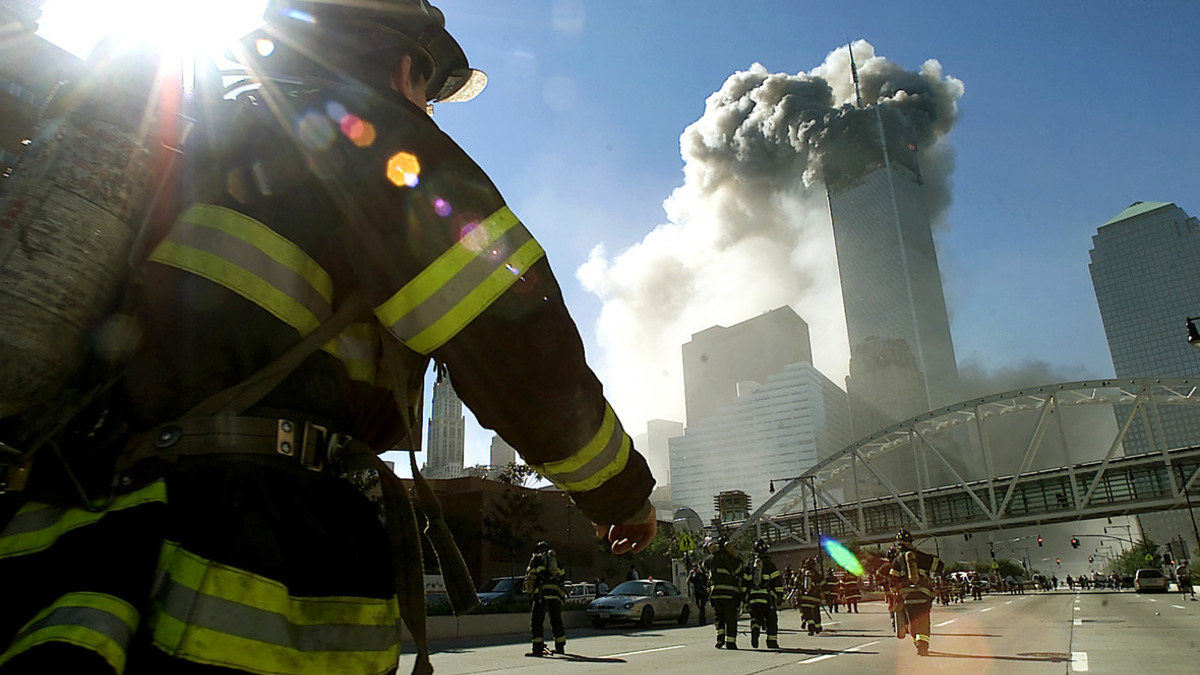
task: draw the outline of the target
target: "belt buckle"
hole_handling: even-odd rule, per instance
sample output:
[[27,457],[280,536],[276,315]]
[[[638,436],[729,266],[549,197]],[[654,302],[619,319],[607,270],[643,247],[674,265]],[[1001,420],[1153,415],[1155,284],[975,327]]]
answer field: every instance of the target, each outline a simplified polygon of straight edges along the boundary
[[[329,435],[326,427],[306,421],[303,428],[303,433],[298,445],[299,451],[299,460],[302,466],[310,470],[318,472],[324,470],[327,449],[326,445]],[[312,436],[313,432],[319,432],[319,437]]]

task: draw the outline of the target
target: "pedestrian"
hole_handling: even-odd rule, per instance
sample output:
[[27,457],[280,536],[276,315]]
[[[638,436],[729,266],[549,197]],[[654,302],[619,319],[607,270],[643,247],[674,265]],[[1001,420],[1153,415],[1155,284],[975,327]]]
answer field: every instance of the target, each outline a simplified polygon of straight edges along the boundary
[[608,594],[610,589],[606,581],[606,578],[597,578],[596,582],[597,590],[597,597],[602,597]]
[[[271,0],[264,25],[233,51],[251,77],[226,100],[219,78],[187,145],[178,178],[158,205],[150,231],[162,231],[131,302],[140,339],[112,390],[120,404],[112,412],[130,432],[110,494],[85,507],[27,503],[20,511],[0,505],[0,578],[8,580],[0,622],[0,672],[394,673],[398,662],[402,618],[420,625],[415,671],[428,672],[418,529],[406,491],[376,453],[419,447],[421,384],[431,361],[441,365],[481,425],[494,430],[587,514],[616,555],[644,550],[657,530],[656,515],[648,499],[655,480],[602,394],[545,254],[485,174],[425,112],[430,103],[464,98],[482,82],[428,0],[378,0],[366,3]],[[358,484],[383,492],[384,519]],[[283,369],[282,383],[271,384],[270,368]],[[210,81],[197,77],[196,94],[203,97]]]
[[631,564],[626,576],[625,581],[635,580],[639,580],[640,578],[639,574],[635,566]]
[[918,655],[925,656],[929,654],[930,634],[930,615],[935,593],[932,580],[943,571],[944,564],[936,557],[914,548],[912,535],[902,528],[896,535],[896,545],[899,551],[890,571],[894,586],[898,587],[907,634],[912,636]]
[[706,548],[710,553],[703,564],[709,579],[710,598],[713,606],[716,635],[716,648],[736,650],[737,626],[742,597],[741,578],[743,562],[723,534],[706,542]]
[[1175,573],[1179,592],[1185,596],[1189,596],[1190,600],[1196,600],[1193,587],[1193,583],[1188,565],[1184,562],[1177,566]]
[[760,632],[765,632],[767,649],[778,649],[778,607],[783,596],[782,575],[768,553],[769,547],[764,539],[758,538],[753,545],[754,557],[744,569],[742,575],[742,586],[746,592],[751,622],[751,644],[753,648],[758,649]]
[[558,564],[556,553],[545,541],[539,541],[536,546],[526,569],[525,590],[531,597],[531,626],[532,648],[529,656],[541,657],[546,653],[544,631],[545,617],[549,615],[555,646],[555,653],[564,655],[566,642],[565,629],[562,617],[562,608],[565,592],[562,584],[565,574]]
[[698,625],[706,625],[706,611],[709,600],[709,587],[708,578],[698,565],[694,565],[691,569],[687,578],[687,584],[693,599],[698,609]]

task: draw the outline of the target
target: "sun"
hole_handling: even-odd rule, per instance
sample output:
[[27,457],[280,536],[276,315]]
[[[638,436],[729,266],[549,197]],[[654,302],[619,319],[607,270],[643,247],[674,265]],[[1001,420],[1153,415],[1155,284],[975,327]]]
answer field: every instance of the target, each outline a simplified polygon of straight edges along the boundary
[[102,38],[110,34],[150,43],[169,53],[185,56],[219,56],[226,47],[261,24],[267,0],[46,0],[38,31],[39,36],[84,59]]

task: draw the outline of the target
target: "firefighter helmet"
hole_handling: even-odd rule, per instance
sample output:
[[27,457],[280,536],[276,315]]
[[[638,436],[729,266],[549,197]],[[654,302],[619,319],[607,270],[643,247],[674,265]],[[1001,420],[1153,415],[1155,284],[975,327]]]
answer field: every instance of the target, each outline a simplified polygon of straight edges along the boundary
[[895,538],[898,545],[905,546],[911,546],[913,543],[913,538],[910,532],[903,528],[901,528],[897,533]]
[[768,552],[769,547],[766,541],[761,538],[754,540],[753,547],[754,552],[761,554]]
[[[487,78],[482,72],[471,68],[461,45],[446,31],[444,14],[426,0],[375,0],[371,2],[347,3],[324,0],[270,0],[264,15],[267,25],[243,39],[244,50],[237,60],[256,62],[265,50],[257,47],[258,40],[270,40],[272,50],[279,49],[279,57],[275,59],[275,51],[265,51],[275,62],[295,71],[322,67],[336,75],[347,74],[376,89],[390,88],[391,69],[399,56],[406,53],[412,56],[427,78],[426,99],[431,102],[465,101],[475,97],[486,86]],[[295,75],[315,74],[310,72],[290,72]]]
[[548,542],[543,540],[538,542],[535,546],[535,552],[544,552],[550,548]]

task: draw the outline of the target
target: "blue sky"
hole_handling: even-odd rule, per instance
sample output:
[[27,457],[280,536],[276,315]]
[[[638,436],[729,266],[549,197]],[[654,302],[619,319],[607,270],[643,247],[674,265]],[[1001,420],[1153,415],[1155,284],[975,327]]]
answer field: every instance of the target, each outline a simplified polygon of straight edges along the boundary
[[[1136,200],[1173,202],[1199,216],[1200,74],[1193,45],[1200,30],[1200,4],[1193,2],[857,2],[666,0],[445,0],[439,5],[474,65],[489,73],[489,87],[473,103],[438,105],[434,117],[486,170],[548,252],[594,362],[630,432],[641,433],[648,418],[677,418],[682,405],[678,343],[710,325],[736,323],[784,303],[768,292],[778,280],[731,254],[728,276],[700,267],[704,301],[647,274],[646,253],[661,244],[686,263],[705,254],[687,247],[705,240],[680,213],[702,220],[705,201],[668,214],[663,204],[685,181],[680,135],[706,113],[705,101],[735,73],[759,63],[770,73],[810,73],[849,40],[869,42],[854,47],[857,59],[867,51],[914,72],[936,58],[945,77],[962,82],[955,124],[936,146],[953,159],[951,203],[934,226],[959,366],[988,375],[1010,372],[1057,381],[1111,375],[1112,367],[1086,265],[1096,227]],[[110,4],[47,0],[42,35],[79,54],[88,47],[63,26],[92,27],[64,9]],[[812,324],[817,367],[841,384],[846,364],[840,362],[828,312],[797,310]],[[613,311],[623,289],[637,285],[643,295],[667,302],[659,318]],[[486,462],[489,434],[474,428],[468,434],[467,463]],[[817,184],[794,202],[782,197],[777,207],[819,210],[822,194]],[[673,353],[630,355],[631,348],[655,341],[673,343]],[[790,260],[798,274],[829,265],[800,255]],[[807,214],[819,236],[821,213]],[[229,27],[255,23],[242,14]]]

